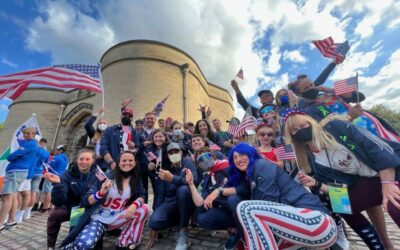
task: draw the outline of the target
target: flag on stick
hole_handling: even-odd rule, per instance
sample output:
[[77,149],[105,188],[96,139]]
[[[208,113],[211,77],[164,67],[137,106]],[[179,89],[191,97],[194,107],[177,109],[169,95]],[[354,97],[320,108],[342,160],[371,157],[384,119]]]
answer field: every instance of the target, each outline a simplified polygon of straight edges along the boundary
[[321,40],[316,40],[312,41],[312,42],[322,54],[324,56],[330,58],[334,58],[336,63],[337,64],[338,64],[342,63],[345,58],[345,56],[350,47],[349,46],[347,40],[343,43],[334,43],[332,37],[328,37],[328,38]]
[[281,161],[282,160],[291,160],[296,159],[296,157],[293,146],[292,144],[285,144],[287,145],[283,145],[275,149],[274,150],[275,155],[276,153],[277,159],[277,160]]
[[358,90],[358,73],[356,76],[348,78],[343,80],[337,81],[333,83],[336,95],[340,95],[353,92]]
[[240,69],[236,75],[236,77],[242,80],[244,80],[244,75],[243,70],[241,67]]
[[31,84],[37,84],[52,87],[58,89],[86,89],[98,92],[102,92],[102,90],[99,75],[99,65],[70,64],[68,65],[57,65],[49,67],[33,70],[21,72],[4,76],[0,76],[0,99],[7,97],[13,100],[19,97],[26,88]]
[[227,132],[228,133],[232,135],[235,135],[238,131],[240,123],[239,119],[238,119],[235,117],[233,117],[229,122],[229,126]]
[[96,171],[95,176],[101,181],[108,179],[104,172],[103,172],[99,166],[97,166],[97,170]]
[[221,149],[218,145],[209,140],[208,139],[209,149],[212,151],[220,151]]
[[167,96],[158,103],[156,105],[153,110],[154,113],[155,111],[156,116],[159,117],[165,105],[167,99],[169,98],[170,94],[167,95]]
[[255,129],[256,125],[256,121],[255,117],[252,116],[252,113],[251,106],[249,105],[243,118],[235,135],[236,137],[240,137],[245,134],[245,131],[248,130]]

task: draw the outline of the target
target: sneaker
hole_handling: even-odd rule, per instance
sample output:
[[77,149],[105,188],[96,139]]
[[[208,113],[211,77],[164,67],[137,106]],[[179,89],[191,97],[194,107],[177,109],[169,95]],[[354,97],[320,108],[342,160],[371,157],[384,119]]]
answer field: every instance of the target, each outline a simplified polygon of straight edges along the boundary
[[224,246],[224,250],[232,250],[236,249],[236,247],[240,238],[237,234],[231,234],[228,238]]
[[31,217],[31,211],[30,210],[26,210],[24,214],[23,215],[23,219],[25,220],[26,219],[30,219]]
[[337,225],[337,239],[335,243],[335,245],[339,246],[341,249],[345,250],[349,249],[349,243],[345,235],[344,228],[344,226],[342,222],[340,225]]
[[179,232],[178,235],[177,244],[175,250],[187,250],[190,246],[190,241],[188,237],[188,233],[186,232]]
[[21,224],[23,220],[23,216],[25,211],[21,211],[21,210],[17,212],[16,217],[16,222],[17,224]]

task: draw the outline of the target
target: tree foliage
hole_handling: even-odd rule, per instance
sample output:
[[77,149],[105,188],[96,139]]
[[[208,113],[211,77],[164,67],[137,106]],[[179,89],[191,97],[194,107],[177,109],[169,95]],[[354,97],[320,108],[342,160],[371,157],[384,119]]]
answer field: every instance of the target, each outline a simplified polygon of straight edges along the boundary
[[379,105],[375,105],[369,110],[372,114],[376,114],[380,117],[384,119],[398,132],[400,132],[400,112],[398,111],[393,110],[387,107],[382,104],[377,104]]

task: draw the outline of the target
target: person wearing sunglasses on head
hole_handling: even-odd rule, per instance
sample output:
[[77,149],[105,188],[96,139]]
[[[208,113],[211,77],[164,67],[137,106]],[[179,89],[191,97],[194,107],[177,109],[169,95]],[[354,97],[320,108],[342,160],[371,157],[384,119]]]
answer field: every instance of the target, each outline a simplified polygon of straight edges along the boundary
[[196,162],[198,167],[204,172],[200,187],[200,192],[196,187],[193,180],[193,175],[189,169],[186,170],[186,180],[189,186],[194,204],[197,207],[196,212],[196,221],[200,227],[209,230],[221,230],[228,229],[231,233],[223,249],[235,249],[236,246],[239,239],[239,235],[237,229],[239,224],[235,217],[237,204],[243,199],[238,195],[223,195],[224,187],[229,178],[229,162],[225,159],[219,160],[216,154],[207,147],[204,147],[196,153],[197,158]]

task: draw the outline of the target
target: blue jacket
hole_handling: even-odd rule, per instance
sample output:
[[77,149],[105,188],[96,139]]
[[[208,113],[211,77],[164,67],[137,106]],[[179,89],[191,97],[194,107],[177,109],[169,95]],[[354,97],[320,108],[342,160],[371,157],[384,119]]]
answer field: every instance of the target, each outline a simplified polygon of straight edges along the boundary
[[149,134],[144,130],[138,133],[136,137],[136,143],[138,160],[141,166],[142,165],[147,165],[148,163],[148,161],[146,156],[144,153],[151,144],[146,147],[144,146],[144,142],[147,141],[151,141],[151,133]]
[[29,171],[27,179],[30,179],[34,177],[35,176],[40,176],[42,175],[43,167],[43,163],[47,163],[50,155],[48,151],[47,151],[42,147],[38,146],[36,152],[36,154],[34,166],[30,172]]
[[185,169],[187,168],[191,170],[193,177],[195,185],[197,185],[198,181],[198,177],[196,169],[194,162],[188,159],[184,158],[183,157],[182,163],[182,167],[180,168],[171,167],[169,170],[174,176],[172,182],[163,181],[158,178],[159,179],[155,179],[160,183],[156,183],[159,185],[159,190],[160,194],[157,198],[157,204],[161,204],[167,199],[175,198],[176,196],[176,191],[179,187],[183,185],[187,185]]
[[61,176],[65,171],[66,170],[69,163],[68,157],[63,153],[58,153],[60,154],[55,155],[49,163],[51,170],[49,167],[49,172],[50,172],[59,176]]
[[60,207],[64,205],[70,208],[80,205],[83,197],[96,182],[97,178],[95,174],[97,170],[96,164],[92,166],[89,173],[85,175],[80,172],[77,165],[74,165],[65,172],[60,176],[61,182],[59,183],[53,184],[53,188],[51,194],[52,202],[56,207]]
[[93,138],[94,135],[96,131],[94,127],[93,126],[93,125],[97,118],[96,116],[91,116],[87,121],[84,127],[87,135],[90,139]]
[[298,208],[307,208],[313,210],[317,210],[329,214],[328,210],[323,205],[317,196],[310,193],[302,186],[296,182],[282,169],[269,161],[262,159],[257,159],[254,163],[253,172],[250,185],[251,191],[251,200],[262,200],[275,202],[289,205]]
[[[103,134],[100,143],[100,154],[104,157],[105,154],[109,153],[115,162],[117,162],[119,158],[120,152],[122,152],[124,149],[122,142],[122,138],[123,134],[122,127],[120,124],[118,124],[107,128]],[[136,133],[133,127],[132,128],[132,141],[137,145],[139,145],[135,142],[137,142]]]
[[[332,135],[338,143],[340,143],[348,149],[361,161],[369,167],[377,172],[389,168],[396,168],[396,180],[400,180],[400,144],[395,142],[385,140],[375,136],[368,131],[351,123],[337,120],[334,120],[327,123],[324,129]],[[335,181],[343,184],[352,185],[358,178],[358,176],[343,173],[337,170],[322,166],[315,162],[314,158],[311,154],[311,163],[315,177],[323,183],[330,183]]]
[[[86,193],[83,198],[81,204],[82,207],[85,207],[85,212],[80,218],[77,225],[72,229],[68,235],[64,240],[60,246],[64,246],[75,240],[75,239],[83,229],[87,223],[89,223],[91,216],[96,210],[104,201],[106,197],[92,205],[89,204],[89,197],[101,189],[102,182],[97,179],[96,180],[91,187]],[[136,191],[134,195],[130,197],[129,201],[125,205],[126,208],[131,205],[133,201],[140,197],[144,199],[147,193],[143,186],[140,177],[139,182]],[[110,180],[114,180],[113,176],[112,171],[107,171],[106,175]]]
[[33,166],[35,162],[35,157],[37,145],[37,143],[35,139],[32,139],[28,140],[19,140],[18,142],[20,146],[19,148],[8,156],[7,159],[10,163],[8,164],[6,168],[6,172],[25,172],[25,171],[29,172],[29,170],[34,167]]

